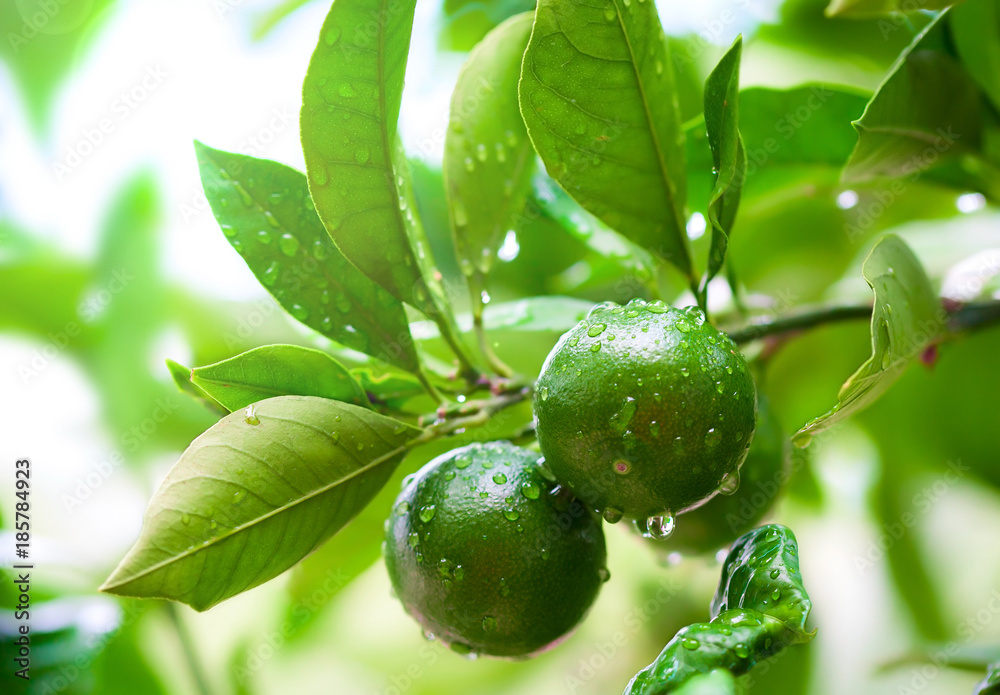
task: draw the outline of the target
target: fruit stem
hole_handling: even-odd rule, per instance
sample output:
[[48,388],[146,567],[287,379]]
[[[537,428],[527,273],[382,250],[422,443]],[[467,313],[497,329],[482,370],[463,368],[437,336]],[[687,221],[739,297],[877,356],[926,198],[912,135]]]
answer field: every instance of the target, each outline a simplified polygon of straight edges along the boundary
[[465,347],[455,332],[453,324],[441,312],[433,317],[442,337],[458,359],[460,375],[470,384],[476,384],[480,376],[479,370],[474,366],[469,358]]
[[181,618],[176,604],[168,601],[165,605],[168,616],[178,637],[191,676],[200,695],[211,695],[212,691],[205,673],[198,659],[196,647]]
[[478,339],[480,349],[492,369],[500,376],[509,378],[513,375],[513,371],[496,355],[489,343],[483,321],[483,307],[481,301],[476,307],[473,317],[474,321],[474,326]]
[[430,381],[423,367],[420,367],[415,374],[420,383],[435,402],[440,403],[445,402],[445,399],[435,386]]

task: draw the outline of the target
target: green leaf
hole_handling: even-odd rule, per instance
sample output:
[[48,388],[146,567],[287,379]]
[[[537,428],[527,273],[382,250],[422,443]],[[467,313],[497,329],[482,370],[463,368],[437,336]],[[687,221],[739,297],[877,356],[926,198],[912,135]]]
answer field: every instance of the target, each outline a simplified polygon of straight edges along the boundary
[[862,410],[880,397],[905,370],[946,327],[946,317],[927,276],[918,259],[904,242],[896,235],[886,235],[878,241],[864,263],[862,273],[875,295],[871,324],[872,355],[843,385],[838,396],[838,402],[831,411],[808,422],[792,437],[796,444],[804,447],[813,435]]
[[170,359],[165,359],[166,365],[176,386],[182,392],[194,398],[221,417],[227,414],[233,410],[224,407],[201,388],[192,382],[192,369]]
[[268,398],[286,395],[315,396],[366,407],[370,407],[368,400],[360,385],[343,365],[328,354],[318,350],[292,345],[272,345],[256,348],[218,363],[193,369],[190,374],[190,381],[232,412]]
[[418,380],[404,373],[394,372],[376,373],[371,369],[363,367],[351,370],[353,377],[358,380],[371,401],[378,403],[384,403],[392,407],[400,407],[405,401],[427,394]]
[[703,292],[708,283],[721,269],[727,253],[730,233],[739,203],[747,167],[745,148],[739,130],[739,72],[743,37],[739,36],[706,80],[704,102],[705,123],[716,176],[715,184],[709,201],[707,217],[712,229],[708,264],[702,286]]
[[330,239],[310,203],[305,175],[276,162],[215,150],[195,142],[204,187],[214,213],[228,239],[260,282],[290,314],[308,326],[345,346],[371,355],[411,372],[419,370],[419,362],[411,340],[404,308],[396,299],[355,268]]
[[267,36],[285,19],[299,9],[313,0],[282,0],[274,6],[262,12],[255,18],[252,35],[255,40],[261,40]]
[[[32,124],[40,132],[48,125],[53,101],[59,87],[86,53],[89,46],[99,34],[100,25],[113,15],[114,0],[56,0],[58,5],[46,0],[18,0],[0,3],[0,25],[3,29],[3,37],[0,41],[0,59],[9,65],[12,74],[21,88]],[[60,182],[65,172],[58,167],[64,163],[61,157],[56,164],[55,174]],[[149,66],[157,71],[159,66]]]
[[942,10],[955,3],[957,0],[831,0],[825,11],[826,15],[832,17],[866,17],[924,10]]
[[677,266],[693,283],[694,276],[687,239],[684,214],[686,198],[684,150],[670,56],[654,3],[611,0],[605,4],[587,4],[577,0],[541,0],[538,4],[533,32],[524,58],[519,93],[520,107],[529,135],[549,174],[584,207],[635,243]]
[[966,70],[992,102],[994,108],[1000,110],[1000,8],[994,0],[965,0],[950,11],[949,27],[956,52],[961,59]]
[[304,396],[283,396],[263,401],[224,418],[190,444],[150,501],[139,539],[100,590],[120,595],[165,598],[184,602],[201,611],[275,577],[310,553],[358,514],[385,484],[419,430],[369,410],[336,401]]
[[506,232],[515,227],[515,217],[521,213],[530,185],[534,162],[534,153],[519,111],[517,94],[522,58],[531,32],[533,13],[524,13],[509,19],[488,34],[474,49],[462,69],[451,100],[450,122],[445,141],[443,169],[452,232],[460,268],[469,279],[472,299],[481,305],[480,295]]
[[989,668],[986,677],[977,685],[973,695],[1000,695],[1000,662],[995,662]]
[[407,216],[416,215],[412,209],[403,210],[402,197],[393,163],[398,118],[415,4],[414,0],[337,0],[326,17],[304,81],[300,127],[310,192],[321,220],[342,253],[358,268],[395,297],[431,314],[439,310],[426,289],[407,231]]
[[[711,622],[693,624],[681,629],[667,645],[653,663],[638,673],[628,685],[624,695],[661,695],[678,692],[706,693],[705,689],[681,690],[695,678],[721,669],[735,675],[746,673],[757,663],[780,652],[787,646],[808,642],[816,632],[806,632],[805,626],[811,607],[798,566],[798,551],[794,534],[784,526],[774,524],[760,527],[745,534],[734,543],[725,561],[717,591],[711,605]],[[730,681],[719,675],[718,679],[724,686]]]
[[897,177],[916,174],[956,155],[978,151],[981,134],[981,105],[979,91],[967,72],[945,49],[944,18],[949,15],[945,11],[915,37],[912,43],[900,57],[867,106],[861,118],[854,123],[860,137],[842,176],[845,182],[865,182],[881,176]]

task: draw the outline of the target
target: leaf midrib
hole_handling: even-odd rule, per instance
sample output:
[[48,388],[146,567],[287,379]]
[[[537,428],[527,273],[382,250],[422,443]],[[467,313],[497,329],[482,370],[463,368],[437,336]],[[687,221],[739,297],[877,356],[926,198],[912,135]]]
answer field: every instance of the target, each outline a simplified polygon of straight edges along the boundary
[[[620,5],[621,0],[614,0],[615,9],[621,31],[628,50],[643,106],[643,110],[654,146],[661,177],[663,183],[678,232],[678,244],[681,254],[684,258],[686,267],[690,267],[690,258],[687,246],[686,237],[680,234],[686,228],[679,216],[674,190],[672,189],[658,134],[651,113],[645,85],[641,76],[629,33],[626,29]],[[664,65],[664,69],[672,69],[672,63],[666,55],[668,65]],[[689,271],[684,273],[690,275]]]
[[[279,514],[294,508],[298,505],[323,494],[388,461],[392,458],[402,453],[412,445],[413,438],[404,444],[399,446],[349,474],[270,511],[247,522],[231,529],[226,533],[215,536],[207,542],[166,559],[130,576],[125,580],[113,584],[105,582],[101,590],[122,587],[155,573],[165,567],[182,561],[199,553],[210,549],[223,542],[231,539],[246,530],[265,522]],[[315,426],[289,418],[272,415],[260,415],[261,419],[269,419],[294,422],[303,426],[316,428]],[[419,435],[418,431],[413,433],[414,439]],[[368,423],[363,424],[372,429]]]

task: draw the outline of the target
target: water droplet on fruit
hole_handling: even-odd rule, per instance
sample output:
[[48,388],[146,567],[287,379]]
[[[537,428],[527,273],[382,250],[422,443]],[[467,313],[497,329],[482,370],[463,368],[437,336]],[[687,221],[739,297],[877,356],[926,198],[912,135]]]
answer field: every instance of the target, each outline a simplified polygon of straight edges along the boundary
[[588,329],[587,333],[589,337],[596,337],[602,334],[606,328],[606,324],[602,323],[598,323],[590,326]]
[[260,421],[256,413],[256,409],[254,405],[251,405],[246,408],[244,420],[246,424],[254,426],[259,425]]
[[781,595],[780,589],[776,588],[771,592],[771,597],[774,601],[778,601],[780,599]]
[[713,449],[720,443],[722,436],[720,431],[714,428],[710,428],[705,436],[704,441],[706,448]]
[[723,495],[732,495],[738,490],[740,483],[740,477],[739,470],[734,470],[725,476],[721,482],[717,492]]
[[610,578],[610,571],[606,567],[602,567],[598,569],[598,576],[601,582],[603,583],[607,582]]
[[455,459],[455,467],[459,469],[464,469],[471,465],[471,458],[465,455],[461,455]]
[[530,482],[526,482],[521,485],[520,491],[522,495],[529,500],[537,500],[540,496],[540,487],[536,484]]
[[496,473],[492,478],[494,482],[499,485],[505,484],[507,482],[507,478],[505,474],[501,473]]
[[618,523],[623,518],[623,511],[613,507],[607,507],[602,514],[604,520],[610,524]]
[[436,513],[436,506],[432,504],[422,507],[419,513],[419,517],[422,522],[430,522],[434,517]]
[[547,549],[542,549],[540,554],[542,559],[544,560],[548,560],[550,556],[550,551]]
[[777,579],[780,575],[780,570],[776,568],[777,569],[773,569],[770,573],[770,577],[773,579]]
[[259,242],[263,244],[268,244],[272,241],[272,237],[271,233],[266,230],[259,230],[256,236]]
[[420,540],[419,533],[415,532],[411,532],[408,536],[408,543],[411,548],[416,548],[419,544]]
[[700,646],[700,642],[696,639],[688,637],[683,637],[681,641],[683,647],[688,650],[692,651],[697,650]]
[[675,520],[673,514],[668,511],[661,515],[655,515],[648,518],[645,523],[645,530],[642,536],[656,540],[666,540],[673,532],[675,525]]
[[746,659],[749,655],[749,650],[747,646],[743,643],[739,643],[734,646],[733,650],[736,656],[742,659]]
[[506,509],[503,513],[505,518],[510,521],[514,521],[519,520],[520,516],[519,512],[513,509]]
[[660,434],[660,425],[656,421],[652,421],[649,425],[649,431],[652,437],[657,438]]
[[549,392],[548,387],[543,386],[540,390],[539,393],[540,398],[544,401],[547,400]]

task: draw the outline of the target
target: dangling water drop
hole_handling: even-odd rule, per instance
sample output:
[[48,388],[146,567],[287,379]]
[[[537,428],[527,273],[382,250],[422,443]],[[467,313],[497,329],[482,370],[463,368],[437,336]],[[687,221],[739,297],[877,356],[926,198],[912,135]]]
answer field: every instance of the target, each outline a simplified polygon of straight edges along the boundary
[[719,494],[724,495],[733,495],[738,490],[740,483],[740,474],[738,469],[732,471],[723,478],[718,489]]
[[623,518],[623,511],[613,507],[607,507],[602,514],[604,520],[610,524],[618,523]]
[[644,537],[650,538],[656,540],[666,540],[673,532],[675,525],[675,520],[673,514],[669,512],[663,513],[665,514],[652,516],[646,520]]

